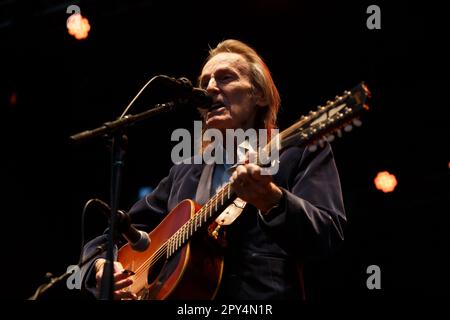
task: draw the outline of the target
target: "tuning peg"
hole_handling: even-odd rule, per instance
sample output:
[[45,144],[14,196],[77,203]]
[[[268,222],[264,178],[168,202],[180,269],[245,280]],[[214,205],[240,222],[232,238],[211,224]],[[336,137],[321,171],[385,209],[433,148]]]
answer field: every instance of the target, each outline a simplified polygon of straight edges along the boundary
[[344,128],[344,131],[349,132],[353,129],[353,126],[351,124],[347,124]]
[[308,148],[309,151],[311,152],[315,152],[317,149],[317,145],[315,144],[311,144]]
[[335,140],[335,136],[333,134],[329,134],[326,138],[327,141],[330,142],[334,141]]
[[362,124],[361,120],[356,118],[352,120],[353,125],[357,126],[355,127],[360,127]]

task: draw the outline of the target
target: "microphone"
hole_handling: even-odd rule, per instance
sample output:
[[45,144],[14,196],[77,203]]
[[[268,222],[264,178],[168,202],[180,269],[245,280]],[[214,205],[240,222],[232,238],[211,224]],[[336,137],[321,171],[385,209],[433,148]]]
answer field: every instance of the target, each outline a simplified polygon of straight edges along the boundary
[[188,104],[191,104],[199,109],[209,109],[213,104],[213,100],[206,90],[193,86],[191,81],[187,77],[175,78],[164,75],[159,75],[158,78],[164,82],[168,84],[169,88],[177,91],[179,98],[186,99]]
[[[118,230],[124,237],[128,242],[133,250],[142,252],[146,250],[149,246],[151,241],[147,233],[143,231],[138,230],[133,226],[131,224],[131,220],[129,215],[122,210],[118,210]],[[111,214],[111,209],[106,203],[99,199],[95,199],[101,210],[105,215],[109,218]]]

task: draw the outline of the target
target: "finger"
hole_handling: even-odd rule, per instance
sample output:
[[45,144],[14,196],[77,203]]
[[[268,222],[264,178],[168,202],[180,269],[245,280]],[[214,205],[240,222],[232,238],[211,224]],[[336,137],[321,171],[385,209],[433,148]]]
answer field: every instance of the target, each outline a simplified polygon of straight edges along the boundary
[[106,261],[106,259],[102,258],[100,258],[96,260],[94,266],[95,270],[98,271],[103,268],[104,265]]
[[117,272],[121,272],[125,269],[124,268],[120,262],[116,261],[114,261],[114,270],[115,274]]
[[119,272],[114,274],[114,282],[117,282],[128,278],[132,275],[127,273],[121,272]]
[[126,279],[119,281],[115,282],[114,289],[116,290],[120,290],[125,288],[133,284],[133,280],[131,279]]
[[250,182],[246,186],[246,192],[254,198],[266,197],[265,196],[268,191],[268,184],[265,182],[259,180],[255,180],[251,178],[249,178]]
[[264,184],[270,183],[273,179],[272,180],[272,176],[268,175],[263,175],[262,173],[262,169],[260,166],[253,164],[248,164],[247,166],[246,164],[247,170],[247,171],[252,179],[255,179],[253,180],[264,182]]
[[231,187],[232,187],[235,192],[239,195],[242,195],[244,191],[245,187],[245,183],[242,178],[238,178],[236,173],[235,175],[230,178]]
[[114,299],[116,300],[127,299],[136,300],[137,298],[136,294],[129,291],[118,290],[114,292]]
[[[104,261],[98,261],[100,262],[96,263],[95,267],[97,271],[96,274],[96,279],[97,281],[102,278],[103,272],[105,265],[106,260],[105,259],[101,259]],[[124,269],[121,263],[116,261],[114,263],[114,274],[121,273],[125,270]]]
[[239,167],[238,165],[231,175],[230,180],[231,183],[233,188],[235,188],[239,185],[237,184],[242,184],[242,176],[243,170],[245,170],[244,166],[240,165]]
[[101,269],[96,273],[95,278],[97,283],[97,287],[98,286],[102,278],[103,272],[103,268]]
[[98,258],[94,265],[94,269],[96,273],[95,272],[95,276],[97,283],[101,278],[103,273],[104,265],[106,261],[106,260],[102,258]]
[[[133,274],[121,272],[119,272],[114,274],[113,279],[114,283],[118,283],[125,280],[129,280],[132,281],[131,279],[127,279]],[[96,288],[99,288],[102,281],[103,273],[104,272],[100,271],[96,274]]]
[[260,174],[261,168],[257,165],[252,163],[248,164],[246,166],[247,171],[252,178],[258,178],[256,177],[261,175]]
[[244,185],[248,184],[248,182],[249,174],[248,174],[246,166],[242,165],[237,167],[236,172],[237,176],[235,180],[240,186],[244,186]]
[[241,186],[241,180],[238,180],[236,176],[236,174],[233,178],[233,175],[230,179],[231,187],[237,192],[238,192]]
[[233,183],[234,183],[234,182],[237,178],[237,174],[236,170],[234,171],[233,172],[230,178],[230,182]]
[[[243,187],[243,191],[247,194],[252,195],[256,197],[264,196],[268,191],[268,187],[271,182],[272,182],[272,178],[271,177],[259,176],[258,178],[254,178],[250,173],[245,176],[245,180],[237,180],[237,184]],[[242,181],[244,181],[244,183],[239,183]],[[254,169],[250,169],[249,171],[253,170]]]
[[[124,278],[122,277],[127,277],[130,275],[126,275],[121,273],[119,274],[115,274],[114,279],[114,290],[120,290],[129,286],[133,284],[133,280],[129,278],[122,279]],[[96,284],[97,294],[100,295],[100,288],[102,280],[100,274],[100,276],[97,280]]]
[[237,173],[237,178],[238,178],[247,173],[247,171],[246,166],[242,165],[238,165],[235,171],[236,175]]

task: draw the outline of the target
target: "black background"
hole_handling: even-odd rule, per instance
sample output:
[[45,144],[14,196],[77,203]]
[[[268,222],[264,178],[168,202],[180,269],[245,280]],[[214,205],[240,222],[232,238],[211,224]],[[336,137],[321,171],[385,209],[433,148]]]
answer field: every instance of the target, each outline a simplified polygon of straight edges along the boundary
[[[69,136],[117,117],[142,86],[153,76],[159,74],[196,79],[208,49],[226,38],[240,39],[254,47],[269,65],[282,97],[279,125],[283,130],[303,114],[364,80],[372,93],[371,110],[362,118],[364,125],[332,143],[340,175],[348,218],[345,246],[329,260],[311,262],[306,269],[311,301],[359,298],[369,301],[386,298],[415,297],[432,300],[448,296],[449,278],[449,146],[446,112],[449,106],[445,78],[448,56],[445,47],[444,20],[438,17],[443,10],[434,4],[418,5],[403,1],[392,3],[376,2],[272,1],[180,2],[170,1],[56,1],[10,2],[2,5],[0,78],[4,172],[2,216],[5,278],[8,297],[22,300],[31,296],[48,271],[58,275],[78,260],[80,241],[80,221],[83,205],[90,198],[109,200],[110,155],[105,141],[98,139],[79,145],[70,144]],[[171,133],[176,128],[192,128],[192,120],[200,118],[195,111],[181,110],[175,113],[159,116],[129,130],[129,146],[120,207],[127,209],[138,199],[138,189],[143,186],[155,187],[170,169]],[[70,4],[78,4],[92,26],[88,39],[79,42],[67,34],[65,8]],[[375,189],[373,178],[384,169],[394,174],[400,182],[393,193],[385,194]],[[87,213],[87,237],[91,238],[104,230],[108,221],[93,209]],[[382,290],[369,291],[366,287],[366,268],[373,264],[380,266]],[[85,295],[59,286],[47,293],[45,299],[90,299]],[[366,7],[377,3],[381,9],[381,30],[368,30]],[[138,101],[131,113],[142,111],[158,99],[158,93],[149,93]],[[10,103],[14,92],[18,102]]]

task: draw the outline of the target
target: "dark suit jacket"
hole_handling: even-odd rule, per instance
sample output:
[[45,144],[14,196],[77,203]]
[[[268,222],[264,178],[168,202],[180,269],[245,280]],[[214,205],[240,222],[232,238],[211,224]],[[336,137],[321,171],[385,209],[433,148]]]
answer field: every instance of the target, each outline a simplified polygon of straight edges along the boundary
[[[254,206],[248,205],[241,215],[227,230],[228,248],[225,254],[225,269],[218,298],[249,299],[291,299],[304,298],[302,274],[298,272],[304,260],[309,257],[326,255],[343,240],[343,228],[346,221],[339,179],[331,148],[327,143],[324,147],[312,153],[307,148],[291,147],[285,150],[280,156],[280,168],[273,181],[283,190],[283,197],[280,205],[263,217]],[[194,199],[198,188],[207,188],[211,186],[198,186],[204,165],[200,164],[195,165],[181,164],[172,167],[167,177],[162,180],[154,191],[136,203],[129,212],[133,222],[137,228],[148,231],[155,227],[169,211],[186,198]],[[89,242],[85,247],[84,256],[88,255],[97,245],[106,240],[104,235]],[[82,269],[84,274],[88,273],[91,264]],[[86,287],[92,286],[87,275]]]

